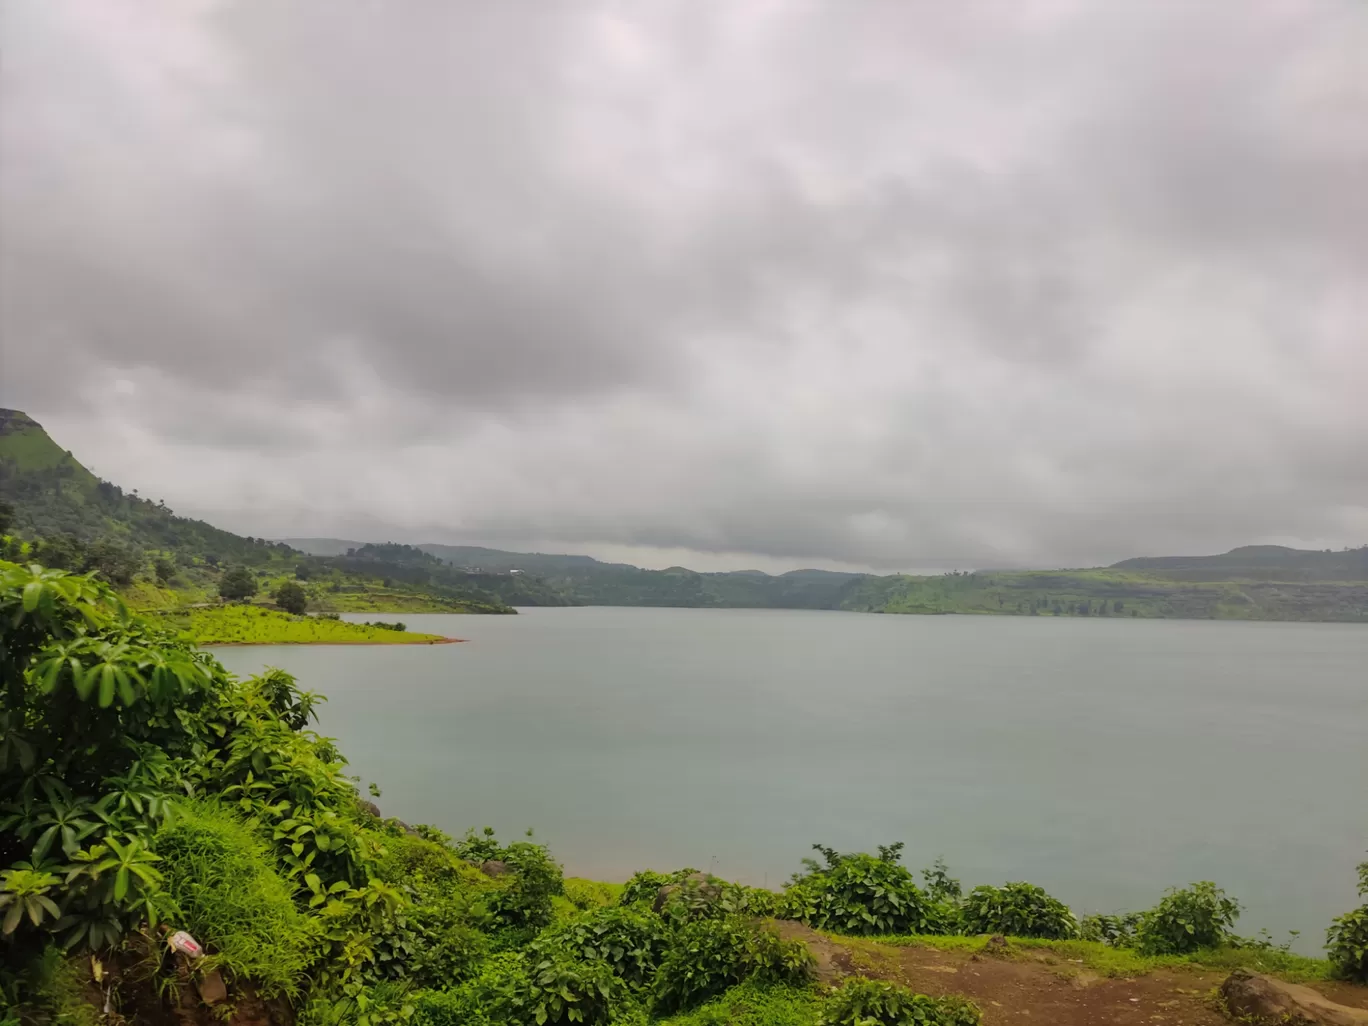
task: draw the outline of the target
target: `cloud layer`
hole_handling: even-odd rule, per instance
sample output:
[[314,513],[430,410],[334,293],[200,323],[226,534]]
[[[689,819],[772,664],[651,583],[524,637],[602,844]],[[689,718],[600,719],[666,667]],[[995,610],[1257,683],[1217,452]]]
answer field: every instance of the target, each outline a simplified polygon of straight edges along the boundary
[[5,7],[0,92],[0,402],[28,410],[103,475],[254,535],[343,533],[632,553],[647,563],[690,552],[715,565],[912,567],[1088,563],[1270,540],[1332,546],[1368,542],[1368,68],[1368,13],[1357,0],[966,3],[471,3],[296,0],[291,3],[50,0]]

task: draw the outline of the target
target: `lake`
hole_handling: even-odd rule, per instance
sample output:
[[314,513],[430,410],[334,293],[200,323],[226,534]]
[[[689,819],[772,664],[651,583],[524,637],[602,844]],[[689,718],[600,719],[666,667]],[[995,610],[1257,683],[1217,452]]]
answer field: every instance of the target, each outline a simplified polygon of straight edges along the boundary
[[905,863],[917,870],[942,854],[966,885],[1024,879],[1040,884],[1081,913],[1148,908],[1168,886],[1212,878],[1247,905],[1240,932],[1302,930],[1301,950],[1318,950],[1330,919],[1356,905],[1353,869],[1368,846],[1368,628],[1355,625],[1020,617],[892,616],[816,611],[580,607],[524,610],[517,616],[404,615],[410,629],[466,638],[467,644],[442,646],[227,648],[216,653],[236,673],[277,665],[328,697],[319,729],[336,738],[362,780],[380,783],[384,813],[457,833],[489,824],[511,838],[532,826],[573,875],[622,880],[636,869],[693,866],[752,884],[780,886],[818,842],[849,851],[905,840]]

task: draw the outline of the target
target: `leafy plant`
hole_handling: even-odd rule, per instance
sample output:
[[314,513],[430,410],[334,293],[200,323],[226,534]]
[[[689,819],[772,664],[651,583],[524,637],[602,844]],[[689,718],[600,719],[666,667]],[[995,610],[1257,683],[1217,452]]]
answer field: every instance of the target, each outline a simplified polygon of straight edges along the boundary
[[33,927],[38,927],[46,920],[57,921],[62,913],[48,895],[59,882],[58,877],[49,872],[34,869],[30,866],[11,868],[0,874],[0,914],[4,915],[0,922],[0,932],[7,936],[13,934],[26,916]]
[[910,872],[898,863],[902,843],[880,847],[878,857],[867,854],[842,854],[819,845],[813,845],[825,857],[825,866],[806,859],[807,873],[797,876],[785,893],[783,912],[815,927],[853,935],[895,934],[932,934],[945,932],[953,924],[953,910],[934,900],[916,885]]
[[317,925],[295,907],[291,887],[275,872],[267,846],[228,810],[205,802],[185,807],[174,823],[160,830],[154,842],[162,855],[166,888],[183,913],[182,922],[233,976],[253,979],[263,994],[297,994],[306,969],[323,954]]
[[654,914],[619,907],[595,909],[558,928],[543,933],[530,947],[531,953],[549,956],[561,951],[574,958],[606,962],[615,976],[633,988],[641,988],[650,980],[664,955],[669,938],[663,921]]
[[811,956],[800,942],[783,940],[773,933],[737,917],[719,919],[703,918],[685,922],[675,927],[655,979],[655,1004],[664,1011],[687,1008],[753,976],[759,981],[795,984],[807,982],[811,972]]
[[1120,915],[1096,914],[1083,917],[1079,923],[1079,939],[1106,944],[1112,947],[1132,947],[1135,940],[1135,933],[1141,918],[1141,913],[1126,913]]
[[931,868],[922,870],[921,874],[929,896],[933,901],[944,902],[958,902],[963,894],[961,882],[949,874],[949,868],[943,857],[938,857]]
[[1077,934],[1077,923],[1069,908],[1036,885],[1022,882],[1012,882],[999,887],[985,885],[974,888],[965,898],[961,906],[962,928],[966,934],[993,934],[1050,939],[1069,939]]
[[1232,928],[1240,913],[1240,904],[1210,881],[1202,881],[1183,889],[1171,888],[1155,908],[1141,914],[1135,937],[1137,950],[1146,955],[1185,954],[1201,949],[1219,946],[1230,937]]
[[819,1026],[978,1026],[981,1014],[974,1004],[962,998],[951,996],[936,998],[914,993],[902,985],[855,976],[848,978],[826,999]]
[[[1336,974],[1342,978],[1368,984],[1368,902],[1365,905],[1334,920],[1327,933],[1327,955]],[[1357,867],[1359,877],[1358,892],[1360,896],[1368,897],[1368,862],[1364,862]]]

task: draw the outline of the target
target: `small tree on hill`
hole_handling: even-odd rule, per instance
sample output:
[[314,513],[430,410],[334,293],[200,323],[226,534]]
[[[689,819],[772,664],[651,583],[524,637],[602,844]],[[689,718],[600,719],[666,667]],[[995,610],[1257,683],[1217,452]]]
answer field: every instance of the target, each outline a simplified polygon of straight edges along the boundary
[[176,572],[176,565],[174,561],[165,557],[158,557],[154,562],[154,569],[158,582],[165,586],[169,582]]
[[287,612],[297,615],[303,614],[307,606],[307,596],[303,588],[297,583],[293,581],[286,581],[279,586],[273,596],[275,604]]
[[225,601],[244,601],[255,595],[257,591],[257,582],[252,573],[244,567],[234,567],[224,572],[219,584],[219,594]]

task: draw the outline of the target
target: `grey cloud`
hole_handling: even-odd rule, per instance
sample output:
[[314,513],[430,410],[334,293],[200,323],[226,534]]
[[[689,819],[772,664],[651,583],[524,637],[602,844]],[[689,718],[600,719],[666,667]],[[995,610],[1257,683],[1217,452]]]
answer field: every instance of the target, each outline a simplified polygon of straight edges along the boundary
[[[95,8],[61,1],[6,9],[0,149],[0,398],[55,424],[108,475],[141,482],[179,507],[216,511],[251,533],[304,533],[341,515],[403,533],[514,545],[530,539],[904,566],[1091,561],[1277,539],[1331,544],[1368,540],[1368,469],[1364,469],[1368,239],[1367,15],[1357,2],[909,4],[435,3],[150,4],[125,0]],[[112,380],[125,392],[116,407],[90,405]]]

